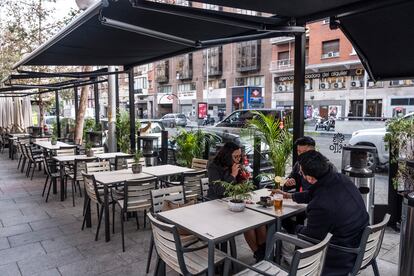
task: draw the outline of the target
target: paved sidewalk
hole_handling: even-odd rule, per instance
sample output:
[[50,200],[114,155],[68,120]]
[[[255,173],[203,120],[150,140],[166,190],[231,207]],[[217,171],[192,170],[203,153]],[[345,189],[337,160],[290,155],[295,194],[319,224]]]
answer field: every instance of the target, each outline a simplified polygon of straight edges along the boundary
[[[145,275],[146,261],[150,238],[150,230],[136,230],[135,219],[126,223],[126,252],[122,252],[119,217],[116,215],[116,232],[109,243],[104,242],[104,233],[102,228],[98,242],[94,240],[96,225],[96,209],[93,205],[93,228],[81,231],[82,218],[82,199],[78,197],[74,208],[70,198],[64,202],[60,202],[57,195],[51,195],[49,202],[45,203],[41,195],[45,178],[42,171],[36,171],[32,181],[17,170],[17,162],[9,160],[7,149],[0,156],[0,276],[20,275]],[[380,254],[379,267],[382,275],[392,276],[397,274],[397,267],[399,236],[390,229],[385,236],[383,247]],[[252,256],[243,238],[239,236],[238,241],[240,258],[248,262],[252,262]],[[361,275],[373,275],[372,268],[365,270]],[[143,223],[141,214],[141,228]],[[170,271],[169,275],[176,275]],[[72,196],[69,190],[68,197]]]

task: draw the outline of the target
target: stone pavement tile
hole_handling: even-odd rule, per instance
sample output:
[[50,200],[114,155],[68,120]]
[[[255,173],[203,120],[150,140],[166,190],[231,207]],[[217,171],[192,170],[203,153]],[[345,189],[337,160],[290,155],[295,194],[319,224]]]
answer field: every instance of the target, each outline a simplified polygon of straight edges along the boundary
[[[114,270],[101,274],[101,276],[117,276],[121,275],[126,276],[131,275],[146,275],[145,271],[146,267],[146,261],[142,261],[140,262],[132,263],[118,268]],[[152,275],[151,270],[148,275]]]
[[10,217],[2,219],[3,225],[6,226],[10,226],[27,223],[45,219],[50,218],[50,216],[45,212],[43,212],[36,215],[31,215],[25,216],[23,215],[14,217]]
[[[82,244],[75,246],[78,248],[82,255],[86,257],[91,256],[96,256],[108,254],[112,253],[113,254],[118,253],[116,254],[122,253],[122,242],[120,233],[112,236],[110,242],[105,242],[105,240],[103,232],[100,232],[100,237],[98,241],[92,243]],[[137,243],[125,236],[125,247],[127,251]]]
[[25,244],[37,242],[50,239],[57,237],[61,237],[63,234],[61,230],[56,227],[54,228],[42,229],[42,230],[30,232],[14,236],[8,237],[11,247],[14,247]]
[[62,235],[61,237],[57,237],[52,239],[42,241],[41,243],[44,249],[49,253],[58,250],[60,250],[71,247],[74,247],[78,245],[94,243],[94,233],[88,229],[71,235]]
[[74,217],[70,215],[65,215],[67,216],[53,218],[42,220],[37,221],[29,223],[33,230],[33,231],[60,226],[61,226],[73,223],[77,221]]
[[18,247],[14,247],[9,249],[5,249],[0,251],[0,265],[7,264],[15,262],[22,260],[29,259],[39,255],[46,254],[45,251],[40,244],[41,243],[33,243],[31,244],[23,245]]
[[76,248],[70,248],[55,252],[25,260],[19,261],[18,265],[23,276],[28,275],[32,275],[46,271],[61,266],[73,263],[82,260],[84,258]]
[[8,219],[18,217],[24,216],[23,215],[19,208],[15,206],[12,207],[14,208],[6,209],[2,209],[0,212],[0,219]]
[[28,224],[26,223],[27,224],[22,224],[0,228],[0,238],[3,237],[7,237],[17,235],[24,233],[31,232],[32,230]]
[[394,264],[398,264],[399,254],[399,245],[396,245],[383,255],[379,257],[380,259]]
[[[397,276],[398,274],[398,265],[385,261],[382,260],[377,258],[378,270],[379,268],[380,275],[391,276]],[[372,267],[368,267],[362,271],[359,275],[360,276],[373,276],[374,274]]]
[[71,276],[86,275],[90,276],[95,275],[100,275],[105,272],[111,271],[117,268],[122,267],[126,265],[125,261],[116,254],[105,254],[107,255],[94,256],[88,257],[90,258],[85,258],[81,261],[59,267],[57,268],[63,276]]
[[21,274],[18,267],[16,263],[12,263],[5,265],[1,265],[0,268],[0,275],[5,276],[20,276]]
[[9,242],[7,238],[0,238],[0,250],[6,249],[10,248],[10,246]]
[[49,270],[38,273],[33,275],[34,276],[61,276],[61,275],[57,268],[52,268],[54,269],[49,269]]
[[387,228],[385,233],[384,236],[382,244],[382,248],[387,249],[389,250],[400,243],[400,233],[394,231],[394,230]]
[[74,234],[82,231],[81,228],[82,224],[82,220],[81,220],[74,217],[73,216],[74,222],[58,226],[61,231],[66,235]]

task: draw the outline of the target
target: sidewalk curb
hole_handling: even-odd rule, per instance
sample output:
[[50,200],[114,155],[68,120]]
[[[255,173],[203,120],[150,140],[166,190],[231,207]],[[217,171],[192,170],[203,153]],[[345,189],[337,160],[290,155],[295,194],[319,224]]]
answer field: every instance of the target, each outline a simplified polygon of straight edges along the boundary
[[[305,135],[314,136],[328,137],[332,137],[336,134],[338,134],[337,132],[333,132],[319,131],[306,131],[305,129]],[[349,139],[353,136],[350,134],[343,134],[345,138]]]

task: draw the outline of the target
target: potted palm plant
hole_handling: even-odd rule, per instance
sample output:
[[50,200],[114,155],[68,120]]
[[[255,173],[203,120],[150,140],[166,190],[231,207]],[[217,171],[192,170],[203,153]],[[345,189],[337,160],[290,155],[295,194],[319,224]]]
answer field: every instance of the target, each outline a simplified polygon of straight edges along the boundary
[[143,172],[142,171],[142,164],[139,163],[143,155],[141,151],[137,151],[134,155],[134,163],[132,165],[132,170],[134,174]]
[[235,212],[240,212],[244,210],[246,205],[245,204],[245,200],[250,199],[251,197],[251,192],[253,191],[254,187],[254,186],[251,181],[247,181],[240,184],[235,184],[222,181],[219,181],[219,184],[223,186],[225,190],[225,196],[231,197],[228,203],[229,207],[229,210]]
[[92,149],[92,144],[88,141],[85,145],[85,152],[87,157],[93,157],[94,155],[94,153]]
[[57,143],[57,137],[54,135],[52,135],[51,139],[51,143],[52,145],[56,145]]

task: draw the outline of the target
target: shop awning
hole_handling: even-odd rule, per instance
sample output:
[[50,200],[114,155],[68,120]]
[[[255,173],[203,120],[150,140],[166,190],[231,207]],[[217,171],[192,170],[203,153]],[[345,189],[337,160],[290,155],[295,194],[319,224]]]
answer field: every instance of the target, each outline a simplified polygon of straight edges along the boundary
[[289,18],[248,16],[239,14],[216,11],[144,1],[135,1],[122,0],[118,1],[99,1],[52,38],[14,66],[30,65],[139,65],[184,53],[227,43],[264,38],[304,31],[302,27],[288,26]]

